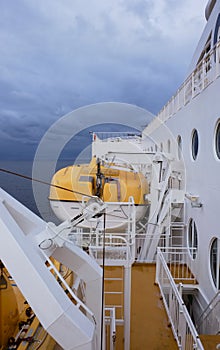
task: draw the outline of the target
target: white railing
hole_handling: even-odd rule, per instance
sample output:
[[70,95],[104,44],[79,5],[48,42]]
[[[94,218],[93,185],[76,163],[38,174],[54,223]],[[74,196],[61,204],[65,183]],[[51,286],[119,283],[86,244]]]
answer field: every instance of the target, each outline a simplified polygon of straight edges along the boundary
[[166,311],[171,325],[173,333],[178,345],[179,349],[184,350],[204,350],[198,334],[195,328],[180,294],[168,267],[166,260],[160,248],[158,248],[157,253],[156,278],[156,282],[158,283],[163,300]]
[[106,327],[109,327],[109,331],[108,333],[108,328],[106,333],[107,335],[107,341],[109,345],[109,350],[113,350],[115,349],[116,341],[116,323],[115,308],[113,307],[111,308],[105,308],[105,321]]
[[114,263],[114,264],[123,265],[130,262],[132,263],[134,260],[134,239],[129,242],[129,236],[125,235],[121,236],[106,234],[105,241],[101,240],[99,241],[99,245],[95,245],[91,244],[89,247],[89,252],[98,263],[102,265],[103,251],[105,255],[105,263],[106,265]]
[[[176,283],[181,282],[187,282],[187,284],[196,284],[197,282],[194,274],[192,273],[193,269],[193,261],[191,257],[190,258],[189,250],[188,248],[180,247],[161,247],[160,249],[164,259],[172,275],[172,276]],[[191,248],[190,251],[193,257],[196,253],[196,249]],[[193,254],[192,252],[193,249]]]
[[[171,231],[169,225],[164,233],[154,234],[146,236],[147,235],[143,233],[135,235],[135,260],[139,262],[151,263],[155,263],[156,261],[156,253],[157,247],[160,247],[163,251],[165,248],[163,247],[169,247],[173,246],[178,247],[178,248],[172,248],[178,250],[179,247],[180,251],[181,251],[182,243],[182,235],[176,236],[178,235],[173,236],[170,232]],[[155,250],[155,254],[150,257],[147,253],[143,259],[142,252],[142,248],[145,243],[147,247],[151,247],[154,246]]]
[[[89,231],[84,231],[81,229],[76,229],[68,234],[67,239],[76,245],[83,249],[88,250],[90,254],[98,263],[102,265],[103,253],[105,254],[105,263],[110,265],[115,264],[121,265],[132,264],[135,259],[136,254],[135,249],[135,240],[136,218],[136,208],[132,197],[131,196],[129,202],[108,203],[108,207],[106,211],[106,222],[109,218],[113,218],[115,224],[123,227],[121,232],[116,229],[107,228],[105,233],[104,228],[103,217],[101,218],[102,222],[100,226],[96,224],[97,228],[93,228]],[[123,210],[120,214],[120,205],[123,206]],[[114,206],[116,206],[117,211],[114,211]],[[95,219],[90,219],[93,224]]]
[[149,124],[148,128],[154,127],[157,119],[163,122],[167,120],[178,111],[190,102],[193,98],[199,94],[210,84],[219,77],[220,73],[220,42],[218,42],[214,48],[210,51],[196,67],[189,77],[188,77],[177,91],[177,92],[167,103],[162,109],[154,120]]
[[141,133],[137,131],[131,132],[118,131],[114,132],[113,131],[109,132],[102,131],[92,132],[92,137],[93,141],[101,140],[105,142],[105,141],[109,141],[109,139],[113,139],[115,141],[119,141],[123,140],[132,139],[132,140],[135,138],[140,141],[141,139]]

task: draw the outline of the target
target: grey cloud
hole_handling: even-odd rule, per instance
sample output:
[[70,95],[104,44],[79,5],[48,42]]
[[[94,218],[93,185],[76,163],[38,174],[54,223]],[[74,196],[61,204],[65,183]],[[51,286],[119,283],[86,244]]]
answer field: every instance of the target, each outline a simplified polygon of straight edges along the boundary
[[3,131],[2,138],[9,137],[24,143],[38,141],[49,126],[60,117],[74,109],[92,103],[114,101],[136,104],[156,113],[177,88],[184,76],[192,51],[203,25],[202,14],[198,12],[207,0],[189,0],[178,2],[171,0],[114,0],[110,1],[90,0],[72,1],[46,0],[48,1],[19,0],[19,2],[0,2],[0,39],[1,45],[0,68],[0,124]]

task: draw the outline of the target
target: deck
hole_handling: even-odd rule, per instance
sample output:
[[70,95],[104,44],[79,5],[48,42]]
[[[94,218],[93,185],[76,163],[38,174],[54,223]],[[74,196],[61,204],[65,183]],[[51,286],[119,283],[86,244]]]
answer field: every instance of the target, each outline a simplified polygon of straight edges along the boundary
[[220,335],[200,335],[200,338],[204,347],[205,350],[213,350],[220,349]]
[[153,264],[135,264],[132,268],[132,284],[131,307],[131,344],[130,349],[135,350],[146,349],[157,350],[161,349],[166,350],[178,349],[176,342],[174,339],[172,331],[168,324],[168,320],[165,309],[161,300],[158,286],[154,284],[155,278],[156,266]]
[[[155,264],[137,264],[137,263],[132,266],[131,275],[131,309],[130,350],[140,350],[144,349],[157,350],[163,349],[164,350],[177,350],[178,348],[171,329],[168,324],[169,324],[165,309],[161,300],[158,286],[154,284],[156,268]],[[107,305],[117,305],[116,317],[121,319],[123,311],[123,267],[109,266],[104,268],[108,280],[105,286],[106,296],[105,301]],[[117,326],[116,333],[116,350],[124,350],[123,331],[123,326]],[[115,295],[111,295],[111,291],[117,291]],[[117,281],[113,281],[110,276],[115,277]]]

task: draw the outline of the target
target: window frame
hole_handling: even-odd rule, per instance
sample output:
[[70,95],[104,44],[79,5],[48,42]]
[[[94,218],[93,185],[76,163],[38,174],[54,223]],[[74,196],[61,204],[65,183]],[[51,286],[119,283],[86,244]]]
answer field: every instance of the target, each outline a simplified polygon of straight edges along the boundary
[[194,219],[192,218],[191,217],[188,224],[187,233],[187,244],[190,256],[193,259],[191,260],[195,260],[197,258],[198,248],[198,231],[197,226]]
[[[193,161],[196,161],[198,157],[199,151],[199,134],[197,129],[195,127],[192,131],[191,138],[191,154]],[[197,146],[196,144],[197,141]]]
[[[209,258],[209,264],[211,279],[215,289],[220,290],[220,268],[219,263],[220,265],[219,247],[220,245],[219,240],[217,237],[213,237],[213,238],[210,243]],[[216,254],[216,260],[217,261],[213,262],[212,256],[213,258],[213,253]],[[216,249],[216,252],[217,253],[213,252],[214,249]],[[216,241],[216,248],[215,248],[214,245]],[[215,267],[214,265],[215,263]]]
[[[214,142],[214,147],[215,155],[218,161],[219,159],[220,161],[220,119],[218,119],[218,120],[215,127]],[[217,142],[217,137],[219,134],[219,142]],[[219,143],[219,147],[218,145]]]

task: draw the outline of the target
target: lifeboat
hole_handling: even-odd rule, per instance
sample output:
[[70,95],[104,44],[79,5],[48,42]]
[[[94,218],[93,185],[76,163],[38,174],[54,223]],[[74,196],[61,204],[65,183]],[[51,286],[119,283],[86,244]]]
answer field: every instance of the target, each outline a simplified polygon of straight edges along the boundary
[[[131,169],[121,167],[114,163],[108,164],[102,164],[100,160],[93,157],[89,164],[82,164],[69,166],[56,172],[52,179],[49,198],[51,207],[56,216],[62,221],[73,218],[79,215],[86,203],[93,200],[98,197],[107,204],[106,227],[107,230],[119,230],[124,228],[126,219],[128,218],[131,205],[135,206],[136,220],[140,220],[146,212],[147,206],[146,196],[149,192],[148,182],[142,173],[131,171]],[[97,220],[84,221],[76,226],[84,228],[97,228]]]

